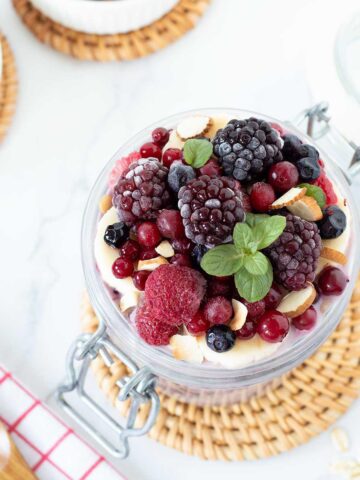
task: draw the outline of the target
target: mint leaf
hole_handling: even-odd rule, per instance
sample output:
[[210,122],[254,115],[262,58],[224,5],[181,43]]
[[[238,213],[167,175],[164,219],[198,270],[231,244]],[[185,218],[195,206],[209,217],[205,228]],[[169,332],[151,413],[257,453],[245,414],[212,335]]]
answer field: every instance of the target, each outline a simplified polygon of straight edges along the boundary
[[264,275],[266,274],[269,267],[269,262],[266,256],[260,252],[256,252],[255,254],[246,256],[244,259],[244,266],[249,273],[253,275]]
[[255,227],[258,223],[260,223],[264,220],[270,217],[266,214],[260,214],[246,213],[246,217],[245,221],[251,228]]
[[232,243],[225,245],[221,245],[213,248],[204,255],[201,261],[201,267],[207,274],[218,276],[225,276],[232,275],[242,267],[243,263],[243,253],[239,252]]
[[265,275],[253,275],[247,271],[247,269],[243,266],[235,275],[235,284],[240,296],[249,302],[255,302],[260,300],[264,298],[269,291],[272,284],[273,278],[273,272],[272,267],[270,263],[267,258],[267,260],[269,263],[269,267]]
[[211,142],[205,139],[190,139],[185,142],[183,150],[184,158],[186,162],[194,168],[201,168],[210,158],[213,152],[213,146]]
[[235,226],[233,233],[233,239],[235,246],[237,250],[246,250],[251,242],[253,242],[253,236],[251,228],[245,223],[237,223]]
[[286,224],[286,220],[284,216],[277,215],[273,216],[270,216],[257,224],[252,230],[254,239],[257,243],[257,250],[261,250],[272,244],[283,232],[285,228]]
[[325,207],[326,203],[326,196],[322,188],[318,186],[309,184],[308,183],[304,183],[297,186],[300,188],[306,188],[306,196],[309,196],[314,198],[322,210]]

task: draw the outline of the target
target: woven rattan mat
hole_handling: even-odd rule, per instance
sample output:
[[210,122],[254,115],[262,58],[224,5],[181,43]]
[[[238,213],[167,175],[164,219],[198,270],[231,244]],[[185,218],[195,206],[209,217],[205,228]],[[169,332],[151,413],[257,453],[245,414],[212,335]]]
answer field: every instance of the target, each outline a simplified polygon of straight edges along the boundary
[[172,43],[194,27],[211,0],[182,0],[169,12],[161,18],[148,26],[124,34],[102,35],[88,34],[72,30],[63,26],[47,17],[34,7],[30,0],[13,0],[14,7],[24,23],[40,41],[61,52],[82,60],[110,61],[117,60],[130,60],[150,54]]
[[[236,404],[226,407],[202,407],[186,404],[160,393],[162,407],[156,424],[150,433],[151,438],[185,453],[198,456],[204,459],[234,460],[255,459],[272,456],[303,444],[326,429],[344,413],[358,396],[360,389],[360,276],[353,296],[338,328],[320,350],[300,366],[282,377],[280,386],[274,388],[270,388],[261,396],[252,398],[249,402]],[[94,363],[94,371],[99,387],[123,415],[125,409],[117,402],[118,388],[115,382],[126,373],[124,365],[118,362],[110,370],[99,356]],[[83,331],[91,332],[96,329],[98,321],[88,299],[84,299],[81,317]]]
[[17,77],[15,63],[13,55],[9,45],[5,37],[0,32],[0,42],[2,47],[3,59],[3,71],[2,80],[0,76],[0,142],[3,140],[15,111],[15,107],[17,94]]

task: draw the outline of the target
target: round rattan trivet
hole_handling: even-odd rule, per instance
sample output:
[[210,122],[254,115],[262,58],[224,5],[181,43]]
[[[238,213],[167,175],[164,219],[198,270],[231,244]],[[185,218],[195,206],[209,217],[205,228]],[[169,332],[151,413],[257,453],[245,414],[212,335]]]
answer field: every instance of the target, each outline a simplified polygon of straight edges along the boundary
[[[150,433],[150,437],[168,446],[189,454],[212,460],[235,460],[254,459],[272,456],[301,445],[325,430],[343,414],[357,397],[360,391],[360,276],[353,296],[338,328],[320,350],[300,366],[282,377],[280,386],[274,388],[270,388],[261,396],[252,398],[249,402],[236,404],[226,407],[202,407],[186,404],[165,395],[161,394],[161,410],[156,424]],[[118,388],[115,382],[126,373],[124,365],[119,362],[109,370],[99,356],[94,363],[94,372],[100,388],[123,415],[125,409],[117,402]],[[81,317],[83,330],[89,332],[96,330],[98,321],[88,299],[84,299]]]
[[211,0],[181,0],[171,11],[155,22],[145,27],[123,34],[102,35],[88,34],[72,30],[55,22],[36,9],[29,0],[13,0],[14,7],[24,23],[40,41],[61,52],[82,60],[110,61],[117,60],[130,60],[150,54],[164,47],[178,39],[194,26],[202,15]]
[[17,77],[15,63],[13,55],[9,45],[4,36],[0,32],[0,41],[2,49],[3,59],[3,71],[2,80],[0,77],[0,142],[3,140],[14,114],[17,94]]

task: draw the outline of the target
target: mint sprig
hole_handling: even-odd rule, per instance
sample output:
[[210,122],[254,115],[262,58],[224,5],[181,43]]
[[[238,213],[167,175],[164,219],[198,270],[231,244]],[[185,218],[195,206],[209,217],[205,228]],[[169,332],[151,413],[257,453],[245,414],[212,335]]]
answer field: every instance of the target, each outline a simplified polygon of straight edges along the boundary
[[184,158],[187,164],[188,164],[194,168],[200,168],[205,165],[210,158],[213,152],[213,146],[211,142],[205,139],[190,139],[185,142],[184,146],[183,151]]
[[237,223],[233,232],[233,244],[220,245],[209,250],[203,257],[201,262],[201,266],[204,271],[210,275],[221,276],[235,275],[235,284],[240,296],[249,302],[254,302],[263,299],[270,289],[273,279],[273,271],[272,266],[268,258],[260,251],[273,243],[283,232],[286,225],[286,221],[285,217],[276,215],[273,216],[252,214],[247,214],[246,223]]
[[325,207],[326,203],[326,196],[322,188],[318,186],[307,183],[304,183],[297,186],[300,188],[306,188],[306,196],[309,196],[314,198],[322,210]]

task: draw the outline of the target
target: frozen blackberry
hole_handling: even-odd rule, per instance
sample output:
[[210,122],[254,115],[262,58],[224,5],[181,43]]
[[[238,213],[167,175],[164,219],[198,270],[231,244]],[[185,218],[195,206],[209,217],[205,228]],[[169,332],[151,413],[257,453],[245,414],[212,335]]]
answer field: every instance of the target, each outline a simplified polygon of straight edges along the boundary
[[170,194],[167,188],[166,180],[168,173],[168,169],[164,166],[155,158],[141,159],[131,164],[127,170],[123,173],[114,189],[113,200],[113,205],[117,210],[120,220],[130,226],[139,220],[150,220],[156,218],[158,211],[170,205]]
[[277,131],[272,128],[266,121],[252,117],[245,120],[231,120],[224,128],[219,130],[213,140],[214,152],[219,159],[224,171],[225,175],[232,176],[240,181],[248,182],[252,182],[264,176],[267,169],[274,163],[282,160],[282,152],[281,154],[282,141]]
[[306,221],[289,213],[286,217],[286,226],[284,232],[272,245],[263,251],[269,258],[273,266],[275,279],[278,284],[280,284],[288,290],[300,290],[305,288],[307,282],[312,282],[315,277],[315,272],[320,254],[321,248],[321,239],[318,227],[315,223]]
[[173,192],[178,193],[178,192],[182,186],[186,185],[187,182],[195,178],[196,176],[195,170],[190,166],[185,165],[180,161],[176,161],[171,165],[168,176],[168,184],[170,188]]
[[242,222],[246,219],[243,205],[241,188],[238,182],[232,178],[224,177],[211,177],[204,175],[191,181],[180,189],[178,196],[179,200],[178,204],[185,228],[185,233],[188,238],[198,244],[211,246],[227,242],[231,240],[231,235],[234,227],[237,222]]

